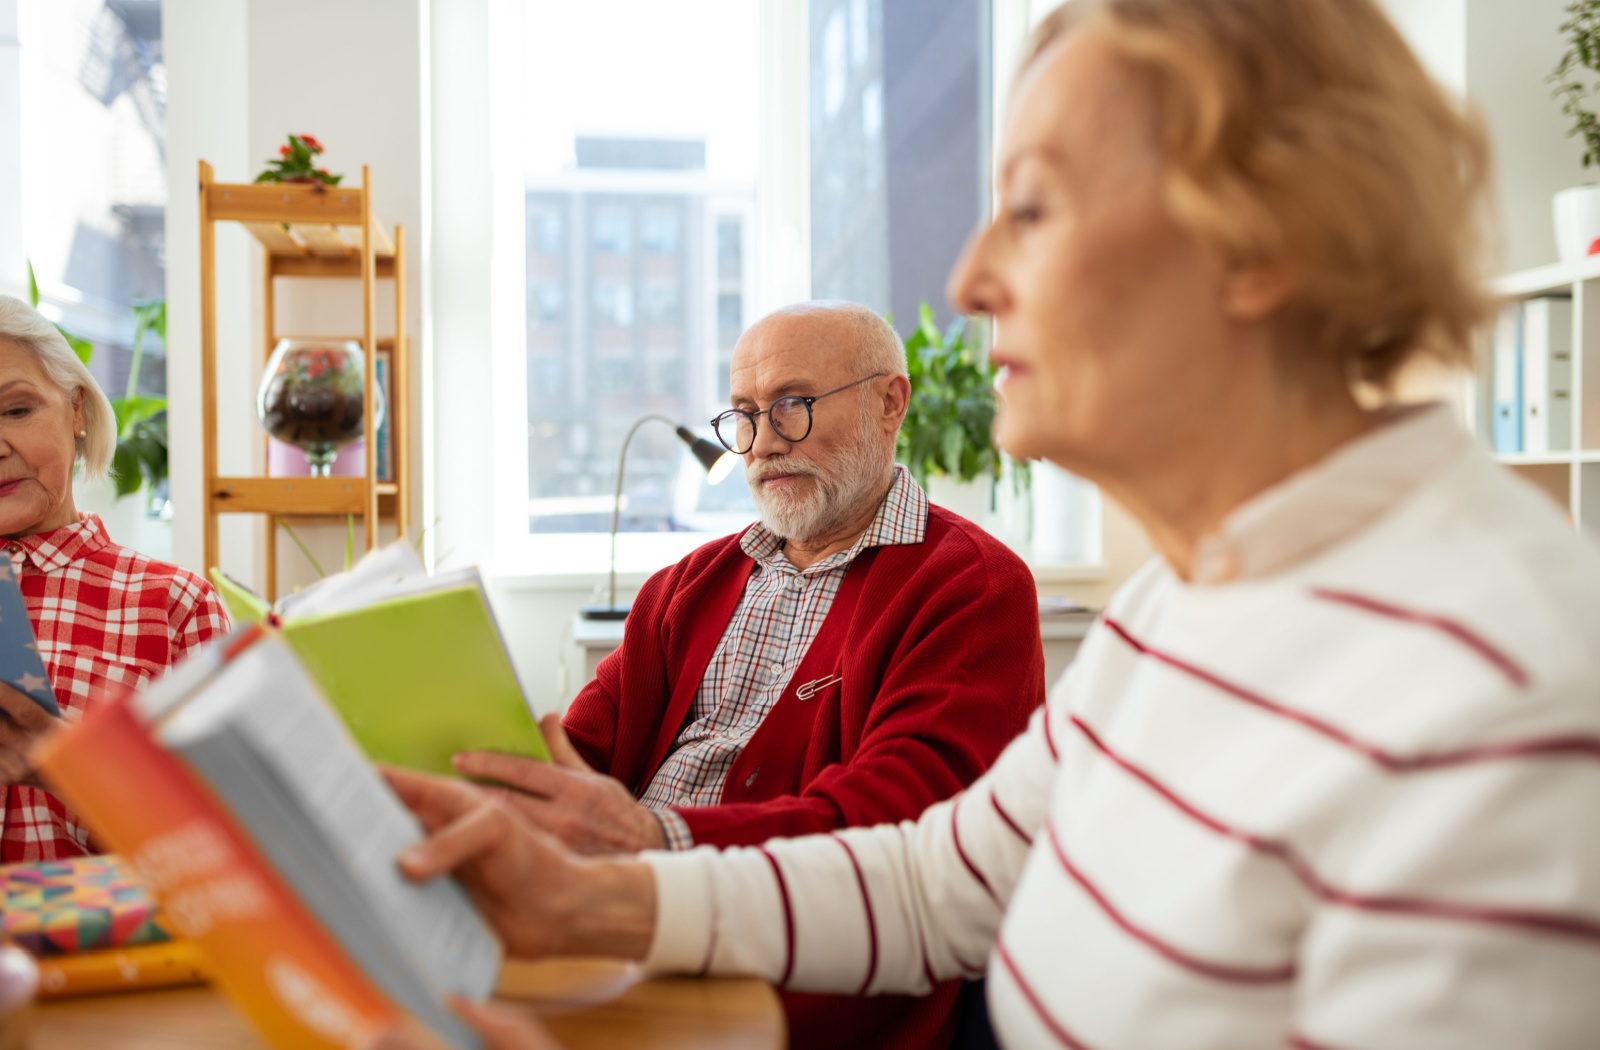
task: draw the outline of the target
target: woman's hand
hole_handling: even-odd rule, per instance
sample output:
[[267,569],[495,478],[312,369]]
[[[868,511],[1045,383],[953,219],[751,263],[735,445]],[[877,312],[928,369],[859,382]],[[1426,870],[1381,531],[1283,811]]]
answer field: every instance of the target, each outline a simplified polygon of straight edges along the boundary
[[[452,1005],[474,1030],[484,1037],[485,1050],[561,1050],[560,1046],[537,1021],[505,1006],[479,1004],[457,999]],[[390,1028],[365,1045],[363,1050],[445,1050],[444,1044],[432,1035],[412,1025]]]
[[650,810],[639,804],[620,781],[592,770],[567,738],[558,715],[549,715],[540,721],[551,759],[547,762],[493,751],[470,751],[455,755],[454,768],[470,778],[495,782],[494,791],[523,818],[560,839],[567,847],[583,855],[604,855],[666,848],[666,840],[660,822]]
[[391,787],[418,818],[428,836],[399,857],[401,872],[416,882],[451,873],[458,878],[512,955],[535,958],[553,954],[583,954],[642,959],[648,950],[655,926],[655,883],[649,867],[637,861],[581,859],[548,834],[529,825],[496,796],[468,783],[405,770],[384,770]]
[[29,757],[29,751],[33,744],[59,725],[59,720],[47,712],[26,695],[7,684],[0,682],[0,785],[40,786]]

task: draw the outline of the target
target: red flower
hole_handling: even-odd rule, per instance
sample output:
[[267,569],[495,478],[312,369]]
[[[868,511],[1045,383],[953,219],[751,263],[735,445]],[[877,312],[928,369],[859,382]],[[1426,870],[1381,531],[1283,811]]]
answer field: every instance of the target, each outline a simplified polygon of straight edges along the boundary
[[279,155],[286,157],[290,154],[291,150],[288,144],[284,144],[279,147]]
[[319,154],[323,151],[323,147],[315,137],[308,134],[301,134],[299,137],[313,154]]

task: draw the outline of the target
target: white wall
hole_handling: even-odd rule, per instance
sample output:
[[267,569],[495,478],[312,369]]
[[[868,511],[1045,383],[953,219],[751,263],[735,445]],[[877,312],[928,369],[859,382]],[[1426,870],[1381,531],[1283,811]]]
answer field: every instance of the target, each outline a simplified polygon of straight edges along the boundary
[[[208,159],[225,178],[242,177],[249,157],[246,116],[250,86],[246,36],[248,0],[164,0],[163,45],[169,80],[167,127],[168,199],[166,218],[168,326],[169,465],[174,506],[173,557],[179,564],[203,572],[200,343],[197,163]],[[217,242],[217,303],[219,319],[218,345],[220,388],[233,394],[250,386],[256,329],[250,324],[252,295],[249,242],[241,229],[220,230]],[[233,520],[223,534],[224,551],[254,551],[257,530],[247,523]],[[229,461],[248,458],[252,447],[248,430],[242,425],[228,428],[221,446]],[[231,406],[230,418],[251,419],[248,401]]]
[[1500,244],[1489,264],[1493,271],[1519,270],[1556,261],[1550,198],[1558,190],[1594,179],[1581,166],[1582,146],[1566,137],[1567,125],[1545,79],[1564,51],[1557,27],[1565,20],[1566,0],[1387,0],[1385,5],[1396,24],[1433,75],[1453,91],[1464,92],[1486,119],[1494,149],[1496,168],[1495,200],[1500,223]]

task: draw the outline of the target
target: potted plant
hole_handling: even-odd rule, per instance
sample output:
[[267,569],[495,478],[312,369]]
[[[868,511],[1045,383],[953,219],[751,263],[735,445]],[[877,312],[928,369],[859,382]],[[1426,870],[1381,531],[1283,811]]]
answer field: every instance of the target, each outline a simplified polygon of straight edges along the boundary
[[[1006,458],[993,437],[995,369],[986,361],[978,331],[961,317],[941,332],[929,303],[921,303],[918,328],[905,342],[912,397],[897,440],[897,458],[929,493],[934,502],[976,520],[994,511],[994,485],[1003,475]],[[1013,480],[1020,489],[1029,483],[1027,464],[1013,463]]]
[[[1568,137],[1581,137],[1584,147],[1582,163],[1585,168],[1600,165],[1600,119],[1590,105],[1596,90],[1591,74],[1600,73],[1600,0],[1575,0],[1566,7],[1568,18],[1559,28],[1567,47],[1548,80],[1554,84],[1553,96],[1561,101],[1563,113],[1573,122]],[[1592,183],[1559,191],[1552,200],[1558,256],[1566,264],[1600,252],[1600,186]]]
[[315,158],[324,153],[324,148],[317,138],[308,134],[289,134],[287,143],[279,146],[278,157],[267,161],[267,166],[255,179],[255,183],[307,183],[322,186],[336,186],[342,181],[342,175],[336,175],[317,165]]

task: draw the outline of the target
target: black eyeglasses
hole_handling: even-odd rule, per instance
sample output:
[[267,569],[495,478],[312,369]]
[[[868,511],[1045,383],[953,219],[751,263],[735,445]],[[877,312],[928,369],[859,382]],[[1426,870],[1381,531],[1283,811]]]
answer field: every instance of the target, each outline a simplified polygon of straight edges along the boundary
[[751,451],[755,442],[758,417],[766,415],[776,433],[786,441],[796,443],[802,441],[809,435],[812,425],[812,405],[818,400],[888,374],[876,373],[821,394],[808,397],[794,395],[778,398],[765,410],[756,412],[734,409],[724,412],[711,421],[718,438],[727,449],[739,456]]

